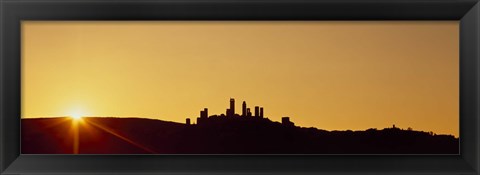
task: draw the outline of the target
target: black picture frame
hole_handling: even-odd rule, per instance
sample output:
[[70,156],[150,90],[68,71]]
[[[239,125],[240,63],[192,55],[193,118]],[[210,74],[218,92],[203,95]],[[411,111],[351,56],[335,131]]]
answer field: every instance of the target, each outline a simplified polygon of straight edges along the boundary
[[[137,0],[0,0],[0,89],[0,174],[7,174],[222,174],[451,174],[478,175],[480,171],[480,152],[479,88],[480,28],[480,5],[477,0]],[[20,24],[21,20],[460,20],[460,155],[320,155],[316,156],[288,155],[115,155],[20,155],[20,89],[21,85],[20,68],[21,45]]]

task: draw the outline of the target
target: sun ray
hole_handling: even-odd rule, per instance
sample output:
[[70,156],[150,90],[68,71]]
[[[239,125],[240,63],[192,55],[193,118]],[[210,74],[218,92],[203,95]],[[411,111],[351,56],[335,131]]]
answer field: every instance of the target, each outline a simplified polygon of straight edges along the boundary
[[50,123],[49,124],[44,126],[46,128],[48,128],[56,126],[68,121],[69,121],[69,118],[65,117],[62,118],[57,121]]
[[107,132],[108,133],[113,135],[129,143],[146,151],[152,153],[156,153],[156,152],[146,147],[131,140],[123,136],[108,128],[96,123],[92,121],[86,120],[87,123],[92,125],[102,130]]
[[72,120],[72,123],[71,127],[73,131],[73,154],[78,154],[79,152],[79,129],[78,124],[80,123],[76,120]]

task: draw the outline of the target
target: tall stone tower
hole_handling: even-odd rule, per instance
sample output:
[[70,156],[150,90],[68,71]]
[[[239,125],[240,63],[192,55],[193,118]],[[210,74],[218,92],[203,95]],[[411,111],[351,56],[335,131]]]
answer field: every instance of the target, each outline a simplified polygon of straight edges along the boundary
[[245,101],[243,101],[242,108],[242,116],[247,116],[247,106]]
[[234,116],[235,112],[235,102],[234,98],[230,98],[230,108],[229,113],[230,111],[230,116]]
[[264,112],[263,107],[260,107],[260,117],[264,118],[262,117],[264,117]]

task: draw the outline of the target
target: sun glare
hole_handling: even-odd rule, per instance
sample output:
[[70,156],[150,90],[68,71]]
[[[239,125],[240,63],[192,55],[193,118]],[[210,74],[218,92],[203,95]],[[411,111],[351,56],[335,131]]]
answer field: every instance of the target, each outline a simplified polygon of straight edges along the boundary
[[72,114],[70,117],[75,120],[81,120],[82,119],[82,115],[78,114]]

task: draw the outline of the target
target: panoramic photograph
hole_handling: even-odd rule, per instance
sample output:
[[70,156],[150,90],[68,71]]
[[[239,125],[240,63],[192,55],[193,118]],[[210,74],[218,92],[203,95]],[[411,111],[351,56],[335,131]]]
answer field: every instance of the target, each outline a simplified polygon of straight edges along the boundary
[[330,154],[439,154],[459,154],[459,21],[453,21],[121,21],[25,21],[21,22],[21,154],[305,154],[309,155]]

